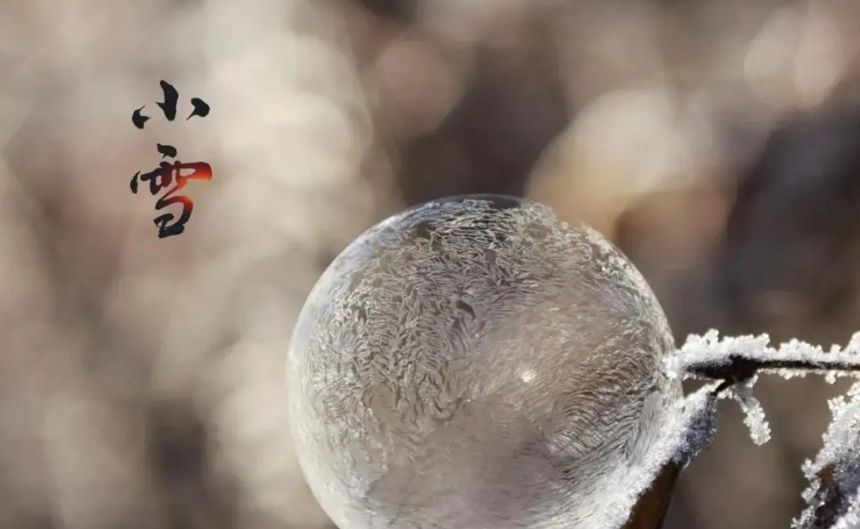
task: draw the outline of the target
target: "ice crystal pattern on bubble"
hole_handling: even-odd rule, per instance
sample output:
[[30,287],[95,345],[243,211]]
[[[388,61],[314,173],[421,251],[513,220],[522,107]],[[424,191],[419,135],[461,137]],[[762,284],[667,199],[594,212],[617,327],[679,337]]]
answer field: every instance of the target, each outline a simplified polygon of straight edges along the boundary
[[[760,374],[776,374],[788,378],[818,371],[829,379],[860,373],[860,333],[846,347],[827,350],[795,340],[772,348],[766,335],[720,338],[716,331],[692,337],[676,351],[660,307],[642,277],[620,253],[592,229],[560,222],[546,206],[504,197],[469,197],[434,202],[393,217],[367,232],[338,257],[317,284],[300,316],[289,355],[291,421],[302,468],[317,499],[341,529],[488,527],[503,529],[620,529],[629,518],[636,502],[668,465],[682,467],[713,440],[717,398],[738,400],[756,444],[771,438],[764,411],[752,393]],[[858,527],[860,476],[860,388],[858,384],[846,397],[831,402],[834,417],[820,454],[803,469],[811,484],[803,496],[809,506],[793,524],[797,529]],[[680,393],[680,379],[705,378],[706,385],[685,398]]]
[[690,432],[707,438],[712,430],[712,399],[704,392],[682,401],[679,381],[666,377],[662,357],[675,349],[665,317],[645,280],[621,253],[590,228],[563,223],[544,205],[503,197],[470,197],[433,202],[398,215],[369,230],[335,260],[317,284],[299,318],[290,352],[291,419],[301,465],[316,497],[340,529],[491,527],[495,529],[615,529],[625,524],[631,508],[665,462],[692,450]]

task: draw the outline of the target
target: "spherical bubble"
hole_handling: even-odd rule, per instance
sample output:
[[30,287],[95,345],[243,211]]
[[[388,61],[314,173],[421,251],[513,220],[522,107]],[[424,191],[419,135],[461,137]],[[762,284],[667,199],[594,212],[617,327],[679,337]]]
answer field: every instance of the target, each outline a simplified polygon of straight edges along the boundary
[[631,468],[639,463],[673,402],[681,396],[680,386],[662,372],[661,356],[675,347],[661,308],[641,275],[618,250],[589,228],[561,223],[548,207],[524,200],[497,196],[471,196],[436,201],[396,215],[363,234],[334,261],[311,293],[295,330],[289,358],[290,414],[300,463],[314,495],[340,529],[415,528],[536,529],[592,527]]

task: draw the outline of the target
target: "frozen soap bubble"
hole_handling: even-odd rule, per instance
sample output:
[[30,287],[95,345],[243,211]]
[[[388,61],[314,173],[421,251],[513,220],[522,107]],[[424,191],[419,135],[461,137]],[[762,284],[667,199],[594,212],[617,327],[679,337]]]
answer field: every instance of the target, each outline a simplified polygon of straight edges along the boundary
[[594,527],[632,468],[639,468],[673,402],[681,398],[680,384],[665,377],[661,358],[675,347],[661,308],[641,275],[619,251],[589,227],[564,224],[547,206],[509,197],[476,195],[432,202],[392,217],[360,236],[330,265],[310,295],[295,330],[289,360],[290,414],[299,460],[310,487],[326,512],[341,529],[536,529]]

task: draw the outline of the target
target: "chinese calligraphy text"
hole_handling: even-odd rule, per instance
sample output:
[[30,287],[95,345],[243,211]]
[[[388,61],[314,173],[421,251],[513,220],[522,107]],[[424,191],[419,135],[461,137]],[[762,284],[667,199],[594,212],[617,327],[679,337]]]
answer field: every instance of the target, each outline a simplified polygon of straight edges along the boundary
[[[155,210],[159,211],[174,204],[180,204],[182,208],[178,221],[173,213],[165,213],[156,217],[153,221],[159,230],[158,234],[159,238],[166,238],[183,233],[193,211],[193,202],[189,197],[176,194],[186,186],[188,180],[210,181],[213,175],[211,166],[205,162],[197,162],[183,163],[176,159],[178,152],[175,147],[158,143],[157,148],[163,159],[170,158],[173,162],[162,161],[157,168],[142,174],[139,170],[129,182],[132,193],[137,194],[139,182],[148,183],[150,192],[154,197],[167,188],[167,192],[156,202]],[[164,94],[164,101],[157,103],[167,120],[173,122],[176,116],[179,97],[178,91],[163,79],[160,84]],[[209,114],[210,106],[198,97],[190,99],[193,109],[186,120],[194,116],[205,117]],[[139,129],[143,129],[150,117],[143,114],[145,106],[134,110],[131,122]]]

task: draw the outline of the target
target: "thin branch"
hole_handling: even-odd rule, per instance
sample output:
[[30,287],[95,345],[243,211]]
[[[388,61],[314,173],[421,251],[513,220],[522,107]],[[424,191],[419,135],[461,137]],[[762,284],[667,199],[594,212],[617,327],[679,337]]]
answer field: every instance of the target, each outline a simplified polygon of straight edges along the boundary
[[844,373],[857,373],[860,377],[860,356],[847,360],[841,356],[830,359],[805,360],[801,359],[782,359],[750,358],[735,354],[729,354],[726,364],[691,364],[687,372],[694,377],[721,381],[728,386],[749,380],[758,374],[776,373],[781,372],[796,371],[798,375],[809,374],[825,374],[833,372]]
[[[729,397],[740,400],[755,441],[761,444],[769,438],[769,430],[759,403],[752,397],[752,390],[759,374],[775,374],[788,378],[810,374],[824,374],[830,383],[837,377],[851,376],[860,378],[860,333],[855,334],[845,348],[834,346],[827,353],[820,347],[793,340],[775,348],[768,345],[769,339],[766,335],[719,338],[715,330],[701,336],[691,336],[683,347],[665,360],[669,376],[681,379],[693,378],[717,381],[712,393],[714,397]],[[843,396],[830,402],[834,417],[824,437],[824,444],[814,462],[808,460],[803,470],[811,484],[803,495],[809,506],[793,524],[796,529],[845,529],[860,527],[860,399],[860,382],[848,394],[848,401]]]
[[860,376],[860,333],[855,334],[845,348],[834,346],[827,353],[820,347],[796,340],[791,340],[775,348],[769,346],[768,335],[754,336],[726,337],[720,339],[716,331],[710,331],[702,336],[690,336],[684,346],[665,360],[670,375],[680,378],[702,378],[712,380],[720,380],[729,385],[748,381],[758,374],[776,374],[789,378],[813,373],[826,375],[830,378],[837,376]]

